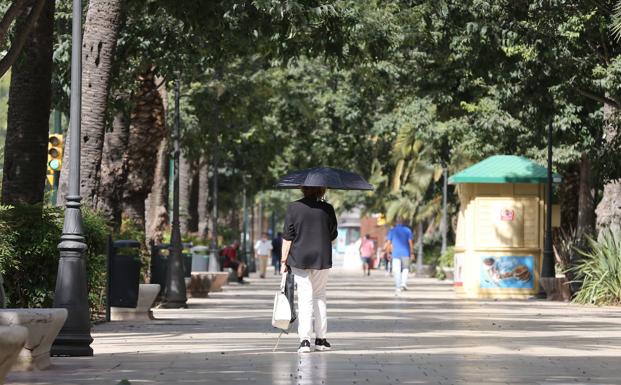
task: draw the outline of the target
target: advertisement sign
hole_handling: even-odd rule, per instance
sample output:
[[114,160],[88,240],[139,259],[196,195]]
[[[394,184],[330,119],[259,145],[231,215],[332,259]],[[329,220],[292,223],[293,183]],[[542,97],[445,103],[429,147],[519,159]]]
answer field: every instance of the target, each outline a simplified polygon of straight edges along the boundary
[[482,256],[480,260],[480,288],[485,289],[495,289],[499,288],[514,289],[534,289],[534,256],[530,256]]

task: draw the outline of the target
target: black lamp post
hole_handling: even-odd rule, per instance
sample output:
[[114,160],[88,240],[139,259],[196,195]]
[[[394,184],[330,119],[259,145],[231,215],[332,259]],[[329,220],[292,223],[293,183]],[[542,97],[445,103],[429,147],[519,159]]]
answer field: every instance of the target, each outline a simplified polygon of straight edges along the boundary
[[73,0],[72,11],[72,45],[71,68],[70,121],[69,183],[61,241],[58,246],[60,257],[54,299],[54,307],[68,309],[68,317],[53,345],[51,351],[52,355],[67,356],[93,356],[93,351],[90,345],[93,340],[90,334],[90,318],[86,279],[86,266],[83,254],[87,247],[84,241],[81,212],[80,181],[81,101],[81,23],[82,7],[81,0]]
[[172,251],[168,258],[168,265],[164,298],[160,306],[163,308],[183,308],[187,307],[187,302],[186,289],[184,275],[184,262],[182,252],[182,245],[180,228],[179,209],[179,192],[180,188],[179,184],[180,130],[180,111],[179,106],[180,90],[179,79],[177,75],[175,82],[175,115],[174,128],[173,181],[173,216],[171,232],[171,241]]
[[448,170],[445,163],[443,166],[443,187],[442,208],[441,231],[442,235],[441,252],[442,255],[446,254],[447,246],[448,220],[447,206],[448,184]]
[[552,155],[552,123],[548,124],[547,141],[548,149],[547,164],[547,175],[546,198],[546,204],[545,233],[542,266],[542,272],[541,274],[542,278],[555,278],[555,264],[552,247]]

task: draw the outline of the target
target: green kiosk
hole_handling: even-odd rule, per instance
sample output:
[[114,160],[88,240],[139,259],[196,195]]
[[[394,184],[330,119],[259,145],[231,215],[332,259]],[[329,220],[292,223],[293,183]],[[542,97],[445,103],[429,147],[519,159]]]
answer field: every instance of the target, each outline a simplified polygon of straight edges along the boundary
[[[468,298],[526,298],[538,293],[544,241],[545,198],[546,168],[524,157],[507,155],[497,155],[488,158],[452,176],[448,182],[457,185],[460,204],[456,234],[454,283],[457,295]],[[560,225],[560,211],[557,206],[553,211],[553,226]],[[560,175],[553,174],[553,182],[560,183]]]

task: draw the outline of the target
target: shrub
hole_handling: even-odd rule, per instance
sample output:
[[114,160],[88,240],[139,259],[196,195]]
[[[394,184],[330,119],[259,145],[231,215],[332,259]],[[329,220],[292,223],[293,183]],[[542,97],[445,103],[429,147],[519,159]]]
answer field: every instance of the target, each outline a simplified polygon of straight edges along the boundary
[[449,268],[453,267],[454,263],[454,247],[451,246],[447,248],[446,252],[439,257],[438,261],[438,265],[439,269],[436,270],[436,278],[442,280],[446,279],[446,275],[442,268]]
[[[7,297],[7,306],[31,308],[52,306],[58,265],[59,253],[57,248],[62,230],[63,212],[62,208],[45,208],[39,205],[29,206],[23,205],[14,207],[4,206],[0,207],[0,272],[4,277],[4,285]],[[83,224],[87,249],[85,254],[91,314],[95,316],[103,310],[105,282],[105,262],[106,240],[108,229],[103,219],[89,210],[83,210]]]
[[578,262],[576,266],[570,269],[575,275],[575,280],[581,283],[582,286],[579,292],[573,297],[575,302],[584,304],[605,305],[617,305],[621,303],[621,232],[613,232],[609,230],[604,230],[601,234],[598,240],[589,239],[590,246],[588,251],[582,251],[583,259]]

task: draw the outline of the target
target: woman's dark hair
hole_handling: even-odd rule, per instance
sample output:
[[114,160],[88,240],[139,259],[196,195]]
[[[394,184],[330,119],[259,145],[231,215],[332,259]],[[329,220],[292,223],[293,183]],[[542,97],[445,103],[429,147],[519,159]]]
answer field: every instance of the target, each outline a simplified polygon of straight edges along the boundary
[[303,193],[305,198],[320,199],[325,195],[326,189],[325,187],[319,187],[303,186],[301,189]]

